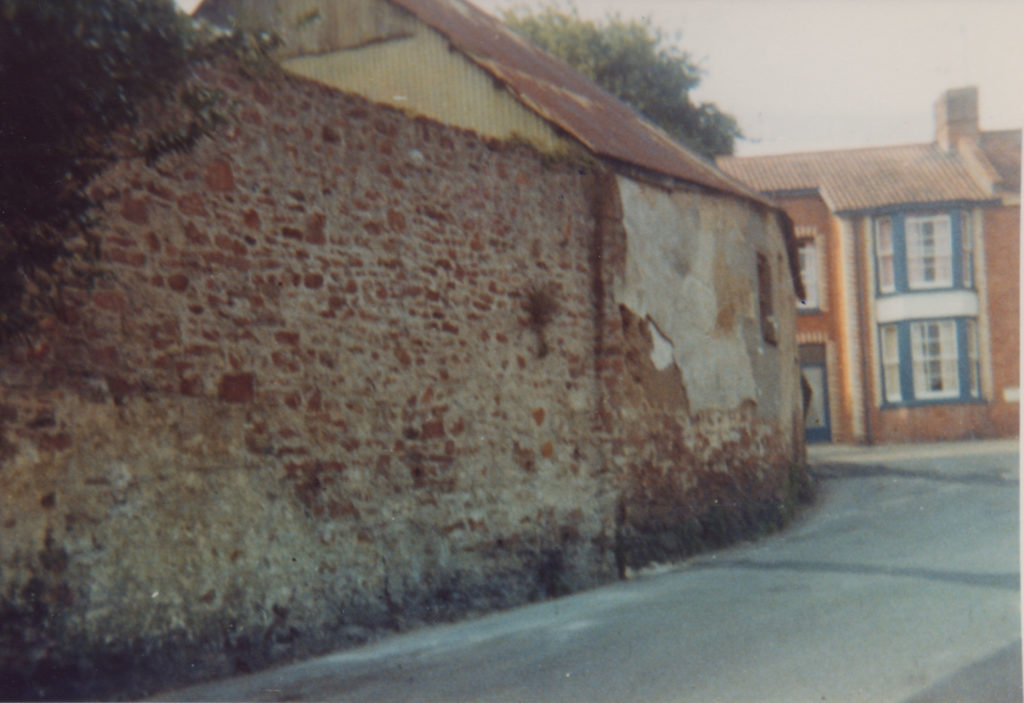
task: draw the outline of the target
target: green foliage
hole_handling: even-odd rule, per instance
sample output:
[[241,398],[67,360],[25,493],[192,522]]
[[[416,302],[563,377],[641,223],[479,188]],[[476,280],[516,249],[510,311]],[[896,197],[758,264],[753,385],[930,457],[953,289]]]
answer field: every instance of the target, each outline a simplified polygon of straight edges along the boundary
[[[89,182],[115,159],[139,155],[151,162],[164,153],[188,148],[217,121],[214,111],[216,96],[183,87],[190,62],[201,42],[188,17],[178,11],[172,0],[0,0],[0,151],[3,167],[0,171],[0,344],[31,327],[34,306],[26,298],[48,287],[47,278],[62,259],[86,256],[90,246],[69,249],[70,242],[88,237],[96,204],[86,190]],[[124,136],[125,131],[138,123],[145,101],[158,96],[169,105],[166,129],[158,134]]]
[[647,21],[625,20],[617,15],[609,17],[601,24],[581,18],[574,6],[566,10],[553,4],[536,11],[512,10],[504,12],[504,20],[508,25],[636,109],[679,141],[708,158],[733,153],[735,138],[742,136],[735,119],[709,103],[693,103],[688,93],[699,85],[702,71],[689,55],[669,45],[664,34]]

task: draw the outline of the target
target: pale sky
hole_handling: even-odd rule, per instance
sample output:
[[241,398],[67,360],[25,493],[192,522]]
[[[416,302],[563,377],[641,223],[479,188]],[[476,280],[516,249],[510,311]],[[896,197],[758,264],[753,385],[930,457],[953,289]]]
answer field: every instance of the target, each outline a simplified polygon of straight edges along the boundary
[[[648,18],[668,36],[680,36],[677,44],[705,69],[704,81],[692,95],[696,100],[716,103],[725,112],[735,115],[749,140],[737,142],[737,154],[746,155],[932,141],[934,134],[933,103],[946,88],[978,85],[982,129],[1003,129],[1024,127],[1024,3],[1019,0],[576,0],[582,15],[598,19],[616,11],[624,18]],[[508,7],[537,7],[543,0],[470,0],[493,15]],[[178,0],[185,6],[196,0]]]
[[[668,36],[680,36],[677,44],[704,68],[705,76],[693,98],[714,103],[737,118],[749,141],[737,142],[737,154],[744,155],[932,141],[934,135],[933,104],[946,88],[978,85],[981,128],[985,130],[1024,127],[1024,1],[1005,0],[577,0],[581,14],[598,19],[616,11],[624,18],[648,18]],[[475,0],[486,11],[520,5],[519,0]]]

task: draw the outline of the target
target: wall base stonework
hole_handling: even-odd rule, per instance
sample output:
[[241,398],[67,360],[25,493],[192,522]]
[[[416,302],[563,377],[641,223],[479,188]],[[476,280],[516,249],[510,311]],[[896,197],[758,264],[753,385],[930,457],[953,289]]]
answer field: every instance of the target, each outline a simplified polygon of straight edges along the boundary
[[[94,279],[67,281],[59,304],[29,341],[0,350],[0,698],[134,698],[192,681],[238,673],[366,641],[385,633],[553,597],[607,582],[652,559],[676,558],[732,537],[777,527],[803,489],[799,432],[746,406],[689,414],[683,388],[662,398],[630,379],[638,348],[649,355],[650,336],[629,339],[610,282],[622,260],[622,228],[602,196],[615,178],[540,155],[527,145],[500,143],[281,74],[252,79],[228,65],[201,67],[198,80],[224,92],[236,116],[220,135],[150,168],[127,161],[101,177],[94,188],[108,203],[100,229],[102,255]],[[550,297],[545,315],[533,311],[537,290]]]
[[[307,508],[282,470],[248,456],[243,445],[247,411],[164,397],[126,399],[120,406],[72,396],[36,398],[60,404],[58,419],[73,450],[42,450],[29,473],[16,463],[4,467],[16,480],[5,483],[3,630],[4,681],[18,699],[34,691],[43,697],[106,698],[114,686],[134,696],[142,685],[169,685],[181,679],[244,673],[276,662],[365,641],[379,633],[509,606],[585,588],[613,576],[611,549],[583,516],[551,506],[523,505],[522,515],[509,524],[492,498],[477,498],[474,509],[488,508],[478,524],[464,510],[444,511],[431,503],[445,500],[437,486],[416,491],[423,506],[413,515],[379,521],[359,518],[352,506],[318,515]],[[377,507],[397,514],[397,505],[383,498]],[[468,503],[469,495],[451,491]]]
[[1013,433],[1005,427],[994,423],[992,409],[987,403],[980,402],[973,404],[955,404],[873,410],[874,426],[873,443],[927,442],[1001,438]]

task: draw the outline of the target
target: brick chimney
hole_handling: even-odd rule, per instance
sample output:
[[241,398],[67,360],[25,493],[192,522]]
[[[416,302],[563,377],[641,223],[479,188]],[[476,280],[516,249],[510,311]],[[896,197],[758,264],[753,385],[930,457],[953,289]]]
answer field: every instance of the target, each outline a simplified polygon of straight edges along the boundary
[[947,152],[956,151],[958,141],[965,137],[974,139],[979,135],[978,112],[978,89],[974,86],[947,90],[935,104],[936,140],[941,148]]

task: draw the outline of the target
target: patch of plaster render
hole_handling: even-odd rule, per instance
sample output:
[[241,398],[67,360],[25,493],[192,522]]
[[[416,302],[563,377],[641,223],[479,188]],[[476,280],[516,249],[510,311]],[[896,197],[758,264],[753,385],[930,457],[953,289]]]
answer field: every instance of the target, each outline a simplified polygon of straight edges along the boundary
[[[648,317],[657,331],[652,359],[659,369],[667,367],[664,355],[669,351],[682,376],[692,411],[738,407],[746,400],[757,400],[754,369],[744,323],[752,314],[750,300],[726,300],[715,276],[716,259],[735,261],[745,242],[740,231],[740,212],[731,218],[729,209],[707,197],[689,193],[671,193],[621,177],[617,179],[622,201],[624,226],[627,233],[627,261],[622,277],[615,282],[614,298],[640,317]],[[738,307],[730,325],[723,329],[720,323],[720,311],[729,305]],[[669,345],[659,344],[658,336]]]

